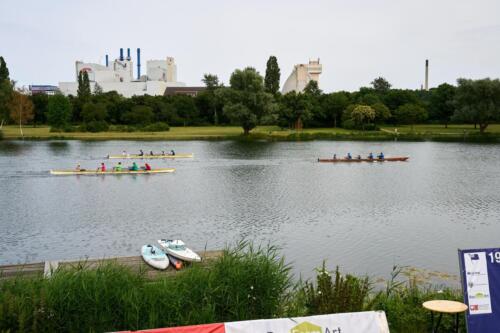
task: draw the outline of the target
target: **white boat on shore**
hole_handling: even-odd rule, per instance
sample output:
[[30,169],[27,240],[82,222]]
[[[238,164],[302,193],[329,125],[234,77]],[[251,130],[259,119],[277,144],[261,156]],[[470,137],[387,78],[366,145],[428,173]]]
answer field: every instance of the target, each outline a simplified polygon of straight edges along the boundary
[[184,261],[197,262],[201,261],[201,257],[196,253],[190,249],[186,247],[185,243],[181,240],[175,240],[159,239],[158,242],[161,248],[168,254]]

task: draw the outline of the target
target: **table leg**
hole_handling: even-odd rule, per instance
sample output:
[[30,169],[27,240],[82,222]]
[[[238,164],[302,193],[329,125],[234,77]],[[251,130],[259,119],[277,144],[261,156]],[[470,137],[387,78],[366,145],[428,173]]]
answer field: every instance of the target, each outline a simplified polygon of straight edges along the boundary
[[433,332],[436,333],[437,333],[439,328],[442,317],[442,313],[440,313],[438,318],[436,326]]
[[456,313],[455,324],[455,333],[458,333],[459,329],[459,313]]

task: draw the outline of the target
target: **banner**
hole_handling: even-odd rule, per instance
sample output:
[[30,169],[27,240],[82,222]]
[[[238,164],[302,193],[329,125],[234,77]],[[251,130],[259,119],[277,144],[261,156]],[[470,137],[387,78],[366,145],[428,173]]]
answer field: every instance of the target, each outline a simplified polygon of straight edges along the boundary
[[466,314],[467,327],[469,333],[480,333],[499,332],[500,322],[500,248],[490,248],[488,249],[475,249],[459,250],[459,258],[461,279],[464,297],[464,301],[469,307]]
[[304,317],[288,318],[234,322],[225,323],[225,332],[228,333],[389,333],[388,323],[384,312],[378,311],[371,311],[369,312],[361,312],[334,314]]
[[117,333],[224,333],[225,331],[223,323],[218,323],[214,324],[209,324],[199,325],[187,326],[168,328],[161,328],[144,330],[134,331],[130,331],[114,332]]

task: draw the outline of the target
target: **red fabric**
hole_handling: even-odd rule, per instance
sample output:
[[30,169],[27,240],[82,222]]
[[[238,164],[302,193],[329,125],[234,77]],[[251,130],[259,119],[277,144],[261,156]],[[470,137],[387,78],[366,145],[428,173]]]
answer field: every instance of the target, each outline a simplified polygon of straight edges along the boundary
[[115,332],[118,333],[130,333],[134,332],[139,333],[225,333],[224,323],[217,323],[215,324],[209,324],[201,325],[187,326],[168,328],[161,328],[144,330],[136,331],[129,331]]
[[101,166],[101,171],[104,172],[106,171],[106,167],[103,163]]
[[145,166],[147,171],[150,171],[151,170],[151,166],[150,165],[146,163]]

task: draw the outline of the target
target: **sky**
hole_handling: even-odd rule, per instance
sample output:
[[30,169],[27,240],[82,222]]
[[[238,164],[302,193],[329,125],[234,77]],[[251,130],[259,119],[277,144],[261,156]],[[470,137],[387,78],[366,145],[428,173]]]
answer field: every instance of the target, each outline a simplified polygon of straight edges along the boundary
[[270,55],[276,56],[281,70],[281,85],[285,82],[295,64],[307,63],[309,59],[320,58],[323,68],[319,84],[325,92],[344,90],[352,91],[368,85],[375,78],[383,75],[395,88],[419,89],[424,80],[425,58],[430,60],[429,86],[434,87],[445,82],[454,84],[459,77],[478,79],[486,77],[498,78],[500,74],[500,0],[417,0],[312,0],[306,1],[284,0],[204,0],[176,1],[164,0],[122,1],[100,0],[47,0],[43,1],[23,0],[0,0],[0,54],[6,60],[11,76],[19,85],[40,84],[57,84],[61,81],[75,81],[75,60],[104,63],[105,53],[112,59],[119,57],[119,48],[130,48],[134,61],[136,48],[140,47],[144,73],[146,60],[173,56],[177,64],[177,79],[189,85],[202,85],[201,80],[204,73],[216,74],[226,85],[233,70],[250,66],[254,67],[264,76],[266,63]]

